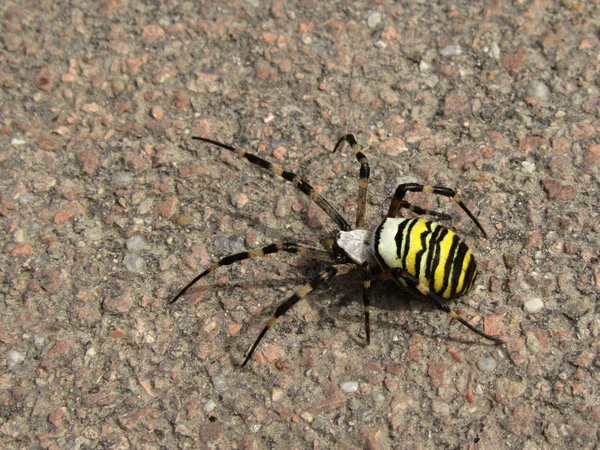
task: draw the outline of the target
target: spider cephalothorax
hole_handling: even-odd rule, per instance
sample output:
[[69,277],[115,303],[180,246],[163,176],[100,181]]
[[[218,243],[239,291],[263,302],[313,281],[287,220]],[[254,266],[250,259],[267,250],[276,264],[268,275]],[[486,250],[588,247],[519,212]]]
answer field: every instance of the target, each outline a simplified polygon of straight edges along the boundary
[[414,295],[429,299],[439,308],[480,336],[497,343],[503,343],[500,339],[487,334],[472,325],[460,316],[448,305],[447,301],[466,294],[472,287],[477,275],[475,259],[470,249],[454,232],[436,222],[418,217],[409,218],[397,217],[401,208],[408,209],[419,215],[424,214],[450,220],[450,215],[421,208],[408,202],[404,198],[407,192],[423,192],[437,194],[453,199],[473,221],[485,237],[487,237],[480,223],[452,189],[438,186],[428,186],[415,183],[400,184],[395,191],[386,217],[373,232],[364,228],[368,182],[370,173],[367,159],[360,149],[353,135],[348,134],[337,141],[334,152],[345,143],[350,145],[360,165],[359,194],[355,229],[341,216],[329,202],[313,189],[311,185],[293,173],[282,169],[259,157],[214,140],[198,137],[192,139],[203,141],[231,151],[294,184],[323,210],[340,228],[330,249],[320,249],[294,242],[275,243],[262,248],[227,256],[198,275],[171,300],[172,304],[200,279],[219,267],[243,260],[279,252],[293,253],[328,262],[330,265],[320,272],[277,308],[247,353],[242,366],[248,362],[264,335],[277,319],[318,286],[332,278],[359,270],[363,277],[363,297],[366,339],[370,343],[370,325],[369,314],[372,279],[391,279]]

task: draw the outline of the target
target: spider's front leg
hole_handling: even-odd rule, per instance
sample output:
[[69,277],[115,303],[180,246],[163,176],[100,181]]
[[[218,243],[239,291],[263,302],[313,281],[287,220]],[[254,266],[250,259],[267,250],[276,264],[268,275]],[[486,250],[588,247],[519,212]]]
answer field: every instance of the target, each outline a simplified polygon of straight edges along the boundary
[[304,194],[318,205],[338,226],[342,230],[347,231],[351,229],[349,224],[326,199],[319,194],[310,184],[294,173],[281,168],[258,156],[244,151],[233,146],[210,139],[192,135],[191,139],[203,141],[230,151],[245,159],[251,163],[257,165],[286,180],[292,183]]
[[333,152],[336,152],[345,142],[349,144],[353,151],[360,165],[359,184],[359,190],[356,220],[356,228],[364,228],[368,187],[370,172],[370,168],[367,157],[362,152],[353,134],[347,134],[338,140],[334,148]]

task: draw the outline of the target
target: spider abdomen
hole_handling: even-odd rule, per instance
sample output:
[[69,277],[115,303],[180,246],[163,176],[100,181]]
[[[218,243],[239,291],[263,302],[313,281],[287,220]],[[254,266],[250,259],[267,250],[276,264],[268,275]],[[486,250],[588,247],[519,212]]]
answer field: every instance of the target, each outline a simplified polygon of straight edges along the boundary
[[[466,294],[471,288],[477,276],[477,271],[475,259],[470,249],[454,232],[436,222],[420,218],[386,218],[379,226],[373,235],[372,248],[379,263],[391,269],[404,269],[432,292],[447,300]],[[405,280],[399,279],[402,284],[406,286]]]

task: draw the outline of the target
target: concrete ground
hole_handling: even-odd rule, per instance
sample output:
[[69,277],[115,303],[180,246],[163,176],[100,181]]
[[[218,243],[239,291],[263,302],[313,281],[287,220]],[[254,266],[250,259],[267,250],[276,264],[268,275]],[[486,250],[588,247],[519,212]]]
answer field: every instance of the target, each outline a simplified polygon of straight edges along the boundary
[[[598,448],[600,416],[600,221],[600,6],[597,1],[535,0],[473,2],[313,1],[98,2],[6,1],[0,7],[0,228],[2,232],[0,344],[0,439],[5,449],[153,449],[176,448],[245,449],[533,449]],[[410,195],[411,202],[453,215],[449,223],[477,255],[480,274],[473,291],[455,305],[471,322],[507,342],[497,348],[425,302],[407,297],[389,283],[374,284],[371,346],[365,346],[360,275],[339,278],[309,295],[273,326],[244,370],[238,364],[276,307],[326,264],[283,253],[219,269],[171,307],[167,301],[197,274],[225,255],[288,239],[318,246],[335,235],[335,224],[292,185],[222,149],[189,138],[195,134],[239,146],[302,175],[353,224],[357,204],[358,164],[349,148],[332,154],[336,140],[353,132],[372,165],[366,221],[372,230],[383,218],[397,183],[413,181],[456,188],[490,235],[487,241],[452,201],[424,194]]]

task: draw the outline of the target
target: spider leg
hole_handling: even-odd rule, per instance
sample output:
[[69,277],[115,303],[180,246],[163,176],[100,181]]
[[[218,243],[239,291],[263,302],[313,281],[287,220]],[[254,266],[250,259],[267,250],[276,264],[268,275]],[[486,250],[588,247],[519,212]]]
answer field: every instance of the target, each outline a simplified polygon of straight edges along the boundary
[[398,186],[392,199],[388,212],[387,217],[395,217],[403,205],[404,199],[406,192],[423,192],[436,194],[451,198],[456,202],[471,219],[480,230],[486,239],[487,235],[477,218],[475,217],[459,197],[454,189],[438,186],[431,186],[414,183],[406,183]]
[[343,144],[345,142],[349,144],[354,152],[357,160],[360,164],[359,185],[359,190],[357,210],[356,221],[356,228],[364,228],[365,218],[368,186],[370,171],[370,169],[367,158],[361,150],[355,138],[352,134],[347,134],[338,140],[338,141],[334,148],[333,152],[336,152]]
[[373,278],[372,267],[371,262],[367,262],[362,265],[363,275],[363,296],[364,314],[365,326],[367,345],[371,344],[370,343],[370,302],[371,286]]
[[297,291],[288,299],[277,307],[274,314],[266,324],[248,352],[241,366],[244,367],[250,359],[262,339],[266,333],[273,325],[280,316],[284,314],[292,307],[317,287],[333,277],[346,274],[358,268],[355,264],[337,264],[328,267],[316,275],[306,284]]
[[245,152],[232,146],[209,139],[196,136],[192,136],[192,139],[209,143],[228,150],[244,158],[250,162],[259,166],[271,172],[296,185],[298,189],[306,195],[320,207],[338,226],[342,231],[349,231],[351,228],[349,224],[326,199],[316,192],[312,186],[295,174],[272,164],[259,156]]
[[172,304],[182,296],[199,280],[220,267],[238,262],[246,259],[259,257],[280,252],[284,252],[303,255],[311,258],[329,262],[333,262],[334,258],[329,252],[301,244],[289,242],[271,244],[262,248],[238,253],[227,256],[223,258],[198,275],[183,288],[179,292],[169,303]]
[[419,215],[427,215],[434,216],[441,220],[450,220],[453,218],[448,214],[444,213],[426,209],[424,209],[416,205],[414,205],[406,201],[402,200],[400,207],[401,208],[407,209]]
[[480,330],[458,315],[444,300],[422,283],[415,277],[402,268],[395,268],[390,270],[390,273],[395,277],[405,281],[409,288],[413,289],[421,294],[426,298],[434,302],[437,307],[450,315],[454,319],[458,321],[477,334],[497,344],[502,344],[505,342],[499,338],[491,336]]

